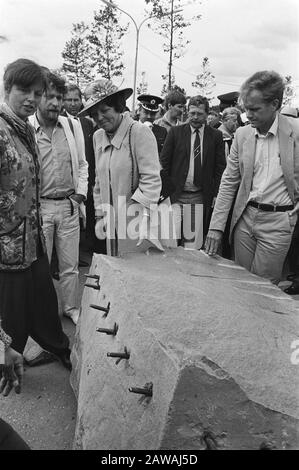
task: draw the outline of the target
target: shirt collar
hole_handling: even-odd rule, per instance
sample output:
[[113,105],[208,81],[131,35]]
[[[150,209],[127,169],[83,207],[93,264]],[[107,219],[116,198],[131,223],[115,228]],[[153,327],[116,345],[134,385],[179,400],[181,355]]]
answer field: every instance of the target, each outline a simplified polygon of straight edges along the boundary
[[[33,117],[33,126],[36,132],[43,128],[42,127],[38,119],[37,114],[36,112]],[[60,116],[59,116],[55,127],[62,127],[62,125],[60,121]]]
[[264,138],[269,136],[270,133],[272,136],[276,136],[278,132],[278,113],[276,113],[276,116],[273,123],[272,124],[266,135],[263,135],[259,133],[258,129],[255,129],[255,134],[257,137],[261,137]]
[[129,114],[129,113],[124,112],[122,120],[118,128],[115,133],[111,139],[110,140],[105,131],[103,131],[102,151],[103,150],[104,150],[111,145],[118,149],[120,148],[123,141],[126,135],[129,126],[131,122],[132,121],[133,121]]
[[[197,129],[195,128],[190,124],[191,133],[192,133],[194,134]],[[199,128],[198,129],[201,134],[204,130],[205,124],[201,124],[203,125]]]

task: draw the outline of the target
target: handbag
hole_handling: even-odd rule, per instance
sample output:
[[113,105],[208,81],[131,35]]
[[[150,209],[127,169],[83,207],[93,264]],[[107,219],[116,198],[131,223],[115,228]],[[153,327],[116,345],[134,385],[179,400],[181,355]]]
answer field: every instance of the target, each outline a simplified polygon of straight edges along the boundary
[[[158,238],[164,247],[170,248],[177,247],[177,241],[173,211],[170,201],[169,194],[173,192],[174,185],[170,181],[163,168],[160,172],[162,183],[162,187],[158,203],[158,207],[155,221],[151,220],[151,226],[149,236],[149,240],[152,234],[155,239],[158,235]],[[131,194],[133,195],[136,189],[134,186],[134,158],[132,149],[131,136],[132,128],[135,123],[132,123],[129,130],[129,150],[131,162]],[[140,214],[140,222],[142,217]],[[163,180],[164,182],[164,188],[163,185]]]
[[[160,171],[161,184],[162,184],[161,190],[159,198],[158,203],[159,204],[169,197],[175,190],[175,186],[171,179],[167,174],[163,167]],[[132,123],[129,129],[129,142],[130,156],[132,164],[131,188],[131,194],[133,194],[136,188],[134,188],[134,177],[133,173],[134,165],[134,159],[132,150],[131,137],[132,128],[135,123]]]

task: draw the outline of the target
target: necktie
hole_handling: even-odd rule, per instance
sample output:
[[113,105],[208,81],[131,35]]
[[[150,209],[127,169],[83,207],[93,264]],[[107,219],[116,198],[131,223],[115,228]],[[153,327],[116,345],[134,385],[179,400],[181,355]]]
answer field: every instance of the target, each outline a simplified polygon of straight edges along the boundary
[[200,142],[199,129],[195,129],[195,133],[196,135],[194,143],[193,151],[194,165],[194,180],[193,178],[194,185],[200,188],[202,187],[202,174],[201,153],[201,146]]

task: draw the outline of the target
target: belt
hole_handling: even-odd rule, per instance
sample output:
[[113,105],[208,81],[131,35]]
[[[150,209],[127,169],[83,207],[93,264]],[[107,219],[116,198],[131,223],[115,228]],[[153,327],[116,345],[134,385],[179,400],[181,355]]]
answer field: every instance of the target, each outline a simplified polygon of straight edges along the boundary
[[282,206],[276,205],[278,206],[268,204],[264,204],[258,203],[254,201],[249,201],[247,205],[250,206],[254,207],[263,211],[274,212],[285,212],[289,210],[291,210],[295,207],[292,205],[288,205]]
[[72,201],[70,197],[70,196],[74,194],[75,193],[70,193],[72,194],[62,197],[55,197],[41,196],[41,199],[52,200],[58,201],[65,200],[69,200],[71,207],[71,215],[75,214],[74,213],[74,206]]
[[[55,197],[41,196],[41,199],[56,200],[62,200],[69,199],[70,194],[69,196],[68,194],[67,196],[61,197]],[[72,192],[71,196],[73,194]]]

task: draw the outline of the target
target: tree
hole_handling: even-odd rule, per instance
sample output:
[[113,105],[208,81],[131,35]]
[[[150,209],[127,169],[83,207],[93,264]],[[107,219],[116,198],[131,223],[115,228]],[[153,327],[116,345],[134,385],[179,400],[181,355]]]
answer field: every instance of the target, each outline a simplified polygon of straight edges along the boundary
[[93,47],[92,59],[92,63],[96,70],[102,77],[110,80],[114,78],[122,75],[124,68],[124,63],[122,62],[123,52],[121,46],[121,41],[128,28],[128,24],[122,27],[119,23],[119,15],[116,9],[108,6],[107,6],[94,13],[94,18],[88,38]]
[[216,85],[215,80],[215,76],[211,73],[210,69],[210,65],[208,57],[204,57],[202,61],[201,67],[202,71],[197,75],[196,74],[196,79],[193,83],[192,81],[192,86],[199,89],[199,94],[205,96],[209,101],[214,98],[213,97],[213,89]]
[[292,76],[288,75],[289,76],[285,76],[285,88],[283,100],[282,106],[291,106],[294,99],[296,95],[295,89],[292,83]]
[[[184,37],[184,30],[191,25],[191,21],[199,20],[202,15],[195,15],[188,20],[185,20],[182,12],[178,11],[182,7],[181,0],[144,0],[148,6],[147,13],[157,18],[151,21],[153,24],[153,29],[164,38],[163,49],[165,53],[169,54],[168,67],[168,91],[173,86],[172,79],[173,74],[172,70],[173,66],[173,61],[179,58],[184,54],[186,46],[191,42]],[[193,3],[197,0],[192,0],[188,3]]]
[[146,82],[146,72],[144,71],[141,73],[142,79],[140,83],[137,87],[137,93],[138,95],[145,94],[148,92],[148,82]]
[[91,51],[92,53],[91,46],[88,39],[89,27],[83,22],[73,24],[73,29],[71,33],[72,36],[70,40],[66,42],[64,49],[62,53],[63,63],[61,70],[65,75],[67,77],[68,81],[76,83],[80,88],[83,87],[94,78],[94,74],[92,65],[90,61]]

